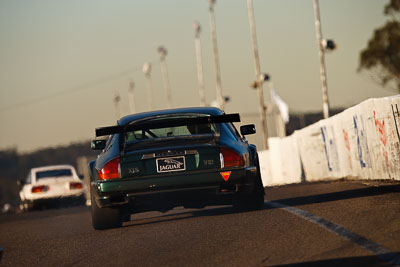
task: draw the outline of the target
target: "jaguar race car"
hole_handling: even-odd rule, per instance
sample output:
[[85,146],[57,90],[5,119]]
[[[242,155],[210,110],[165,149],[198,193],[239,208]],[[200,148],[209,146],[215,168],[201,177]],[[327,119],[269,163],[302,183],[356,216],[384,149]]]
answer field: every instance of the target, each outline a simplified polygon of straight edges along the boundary
[[123,221],[129,221],[132,213],[148,211],[167,211],[179,206],[187,208],[202,208],[209,205],[227,204],[242,209],[250,210],[262,208],[264,201],[264,189],[261,178],[256,146],[248,143],[244,136],[256,133],[254,124],[241,126],[240,135],[232,122],[240,122],[240,114],[226,114],[218,108],[204,107],[202,108],[190,108],[174,109],[141,113],[126,116],[120,119],[115,126],[96,128],[96,137],[108,136],[108,139],[96,139],[91,142],[91,149],[102,150],[96,160],[89,163],[91,175],[91,201],[92,221],[94,229],[104,229],[122,226]]

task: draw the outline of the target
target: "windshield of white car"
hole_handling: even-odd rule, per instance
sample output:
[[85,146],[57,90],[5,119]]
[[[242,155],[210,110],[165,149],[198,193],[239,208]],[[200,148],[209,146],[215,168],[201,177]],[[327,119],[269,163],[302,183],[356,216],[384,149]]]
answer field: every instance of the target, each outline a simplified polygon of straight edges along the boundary
[[71,169],[57,169],[53,170],[41,171],[36,172],[36,180],[44,178],[59,177],[68,177],[72,176],[72,172]]

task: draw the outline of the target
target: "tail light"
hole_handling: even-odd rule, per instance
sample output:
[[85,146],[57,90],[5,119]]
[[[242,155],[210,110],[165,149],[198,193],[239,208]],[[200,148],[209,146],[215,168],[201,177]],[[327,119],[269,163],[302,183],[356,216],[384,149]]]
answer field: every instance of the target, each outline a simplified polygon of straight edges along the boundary
[[226,148],[220,148],[221,168],[239,167],[244,166],[244,161],[242,157],[236,152],[233,150]]
[[33,186],[31,190],[32,193],[40,193],[47,192],[50,188],[48,186],[42,185],[38,185],[40,186]]
[[70,189],[81,189],[83,188],[83,184],[79,182],[71,182],[70,185]]
[[103,168],[99,171],[99,177],[104,180],[111,179],[120,178],[120,158],[118,157],[106,163]]

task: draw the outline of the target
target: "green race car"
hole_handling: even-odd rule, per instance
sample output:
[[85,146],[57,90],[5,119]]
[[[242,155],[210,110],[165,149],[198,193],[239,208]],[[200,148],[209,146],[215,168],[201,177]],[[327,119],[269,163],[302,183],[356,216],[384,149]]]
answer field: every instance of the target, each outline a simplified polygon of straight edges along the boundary
[[254,125],[240,126],[240,135],[232,122],[240,122],[240,114],[225,114],[220,109],[207,107],[205,108],[186,108],[147,112],[125,116],[119,120],[116,126],[96,128],[96,136],[108,136],[107,140],[98,139],[91,142],[92,149],[102,150],[97,159],[89,163],[91,174],[91,204],[93,228],[98,229],[120,227],[124,221],[129,221],[131,213],[149,211],[167,211],[179,206],[187,208],[202,208],[208,205],[223,205],[228,204],[241,209],[257,209],[262,207],[264,202],[264,189],[261,178],[256,146],[247,143],[244,135],[256,133]]

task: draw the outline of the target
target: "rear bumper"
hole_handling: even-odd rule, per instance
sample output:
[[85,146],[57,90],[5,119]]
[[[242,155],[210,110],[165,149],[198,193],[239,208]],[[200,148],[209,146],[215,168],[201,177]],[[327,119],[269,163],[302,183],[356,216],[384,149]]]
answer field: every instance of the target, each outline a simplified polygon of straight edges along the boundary
[[79,204],[84,203],[86,199],[83,193],[84,192],[81,193],[72,195],[56,197],[47,197],[31,199],[25,199],[25,200],[22,205],[26,206],[24,207],[28,209],[29,209],[41,206],[56,206],[62,204],[75,204],[75,203]]
[[238,195],[251,194],[254,190],[257,183],[257,168],[253,166],[247,168],[227,170],[231,172],[228,182],[224,180],[219,171],[210,171],[179,175],[173,174],[167,174],[164,176],[153,176],[130,179],[123,179],[103,181],[96,181],[91,183],[91,191],[98,206],[103,207],[118,206],[130,204],[134,204],[136,208],[145,207],[146,210],[159,207],[163,205],[169,206],[191,205],[198,206],[231,203],[233,198]]
[[50,201],[60,199],[77,198],[85,194],[85,190],[81,189],[83,190],[77,190],[70,192],[57,193],[57,194],[47,192],[41,193],[37,193],[33,194],[25,195],[25,200],[29,202],[46,201]]

